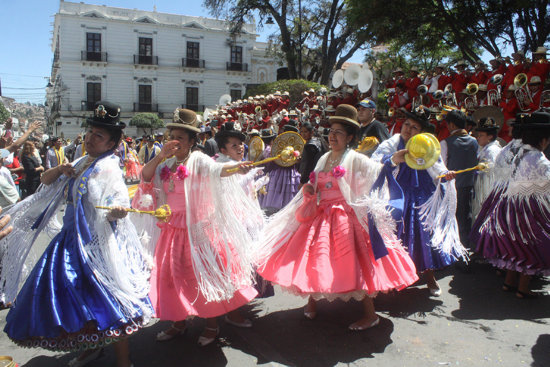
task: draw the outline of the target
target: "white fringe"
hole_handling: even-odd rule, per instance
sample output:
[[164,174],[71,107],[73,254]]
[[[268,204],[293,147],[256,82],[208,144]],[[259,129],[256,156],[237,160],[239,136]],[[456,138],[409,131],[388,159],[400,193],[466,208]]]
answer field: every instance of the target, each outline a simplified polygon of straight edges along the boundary
[[[459,258],[468,259],[467,251],[461,243],[459,235],[458,224],[456,218],[457,194],[454,186],[454,182],[447,182],[443,183],[440,181],[435,183],[436,189],[432,196],[423,204],[419,207],[420,211],[420,218],[425,229],[431,233],[431,239],[430,246],[443,253],[448,254],[458,259]],[[445,193],[441,192],[444,187]]]

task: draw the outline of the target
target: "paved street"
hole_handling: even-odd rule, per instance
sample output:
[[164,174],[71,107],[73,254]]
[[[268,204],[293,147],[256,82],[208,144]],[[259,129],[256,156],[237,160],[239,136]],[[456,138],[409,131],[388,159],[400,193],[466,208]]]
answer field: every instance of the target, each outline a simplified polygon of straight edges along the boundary
[[[492,268],[484,264],[472,264],[468,274],[452,267],[438,274],[444,292],[441,298],[431,298],[423,283],[400,292],[378,296],[375,302],[377,310],[382,319],[378,327],[362,332],[349,332],[346,327],[361,315],[361,303],[321,302],[317,319],[312,321],[305,319],[302,310],[305,300],[276,290],[276,297],[255,301],[244,309],[246,315],[254,320],[253,329],[240,329],[222,323],[220,341],[202,349],[195,344],[203,325],[202,320],[194,320],[187,334],[171,341],[159,343],[154,340],[155,334],[170,324],[163,322],[152,324],[131,338],[130,344],[134,366],[253,366],[257,365],[274,366],[408,366],[415,367],[438,366],[521,366],[544,367],[550,366],[550,296],[534,300],[519,300],[511,293],[505,293],[499,289],[503,279],[497,276]],[[10,354],[21,366],[38,367],[64,366],[75,354],[56,354],[37,349],[19,349],[2,333],[0,337],[0,354]],[[108,346],[103,357],[88,365],[94,367],[114,365],[113,348]],[[549,278],[533,280],[534,289],[550,291]],[[1,311],[0,324],[3,328],[7,311]]]

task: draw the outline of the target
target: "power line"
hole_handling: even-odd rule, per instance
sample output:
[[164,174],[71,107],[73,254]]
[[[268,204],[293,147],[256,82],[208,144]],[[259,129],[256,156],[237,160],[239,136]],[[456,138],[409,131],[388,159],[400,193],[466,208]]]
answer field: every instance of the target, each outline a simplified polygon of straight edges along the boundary
[[8,87],[3,87],[3,89],[20,90],[42,90],[46,88],[44,87],[28,88],[24,88]]
[[20,76],[27,77],[45,78],[49,78],[49,76],[45,76],[29,75],[22,74],[4,73],[0,72],[0,75]]

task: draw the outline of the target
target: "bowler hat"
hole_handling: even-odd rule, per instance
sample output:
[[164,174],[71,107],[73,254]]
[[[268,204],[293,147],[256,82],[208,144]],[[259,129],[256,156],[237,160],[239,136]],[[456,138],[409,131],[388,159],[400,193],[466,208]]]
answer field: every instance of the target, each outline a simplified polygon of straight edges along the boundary
[[225,137],[233,137],[237,138],[243,142],[246,138],[245,134],[241,133],[243,132],[235,127],[237,127],[234,122],[226,122],[226,123],[222,125],[219,131],[215,136],[215,139],[219,146],[220,145],[219,140]]
[[177,129],[185,129],[193,132],[200,133],[201,131],[199,127],[198,128],[199,122],[197,116],[195,112],[188,109],[178,108],[174,111],[173,122],[167,124],[166,127],[170,129],[176,128]]
[[126,124],[120,121],[120,106],[110,102],[104,101],[97,101],[94,106],[94,117],[86,119],[87,125],[99,127],[107,129],[120,130],[125,128]]
[[329,124],[340,123],[351,126],[357,128],[361,127],[357,121],[357,109],[351,105],[347,104],[339,104],[336,109],[335,115],[329,117]]

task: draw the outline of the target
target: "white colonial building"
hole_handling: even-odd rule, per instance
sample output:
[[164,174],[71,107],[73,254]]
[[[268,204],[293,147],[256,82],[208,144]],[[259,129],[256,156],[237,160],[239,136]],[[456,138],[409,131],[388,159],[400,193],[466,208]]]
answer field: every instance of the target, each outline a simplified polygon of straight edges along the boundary
[[[52,47],[54,54],[50,87],[46,88],[49,111],[49,134],[73,137],[82,131],[81,125],[85,118],[92,114],[92,107],[97,100],[107,100],[121,105],[123,121],[128,122],[136,112],[158,112],[160,117],[168,122],[176,108],[181,106],[202,112],[206,107],[214,108],[223,94],[230,94],[235,101],[245,94],[247,86],[275,81],[281,64],[267,54],[267,44],[256,42],[257,35],[254,24],[245,24],[242,33],[232,38],[226,21],[207,18],[69,2],[61,0],[59,12],[55,16]],[[136,128],[128,128],[126,134],[137,136]]]

